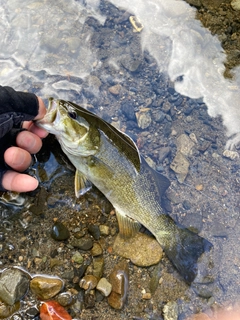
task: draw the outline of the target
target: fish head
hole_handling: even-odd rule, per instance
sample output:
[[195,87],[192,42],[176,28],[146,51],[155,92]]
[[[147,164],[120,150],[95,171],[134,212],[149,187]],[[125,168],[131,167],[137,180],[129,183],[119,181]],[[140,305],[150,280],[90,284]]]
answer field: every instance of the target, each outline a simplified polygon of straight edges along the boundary
[[79,155],[84,156],[92,155],[96,153],[98,149],[100,140],[100,135],[98,130],[85,119],[75,107],[66,101],[50,98],[49,103],[48,109],[46,115],[40,120],[36,121],[37,126],[41,127],[50,133],[54,134],[65,152],[75,155]]

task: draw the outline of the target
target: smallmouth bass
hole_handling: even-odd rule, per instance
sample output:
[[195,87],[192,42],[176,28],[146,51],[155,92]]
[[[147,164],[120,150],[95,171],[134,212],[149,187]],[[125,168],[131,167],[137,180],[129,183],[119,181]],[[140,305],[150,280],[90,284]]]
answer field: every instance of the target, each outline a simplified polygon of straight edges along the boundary
[[147,228],[155,237],[172,263],[187,282],[191,283],[198,274],[198,261],[205,252],[209,252],[212,246],[210,242],[182,226],[177,225],[175,221],[163,211],[160,202],[162,196],[170,184],[168,179],[151,168],[140,154],[132,139],[96,115],[72,102],[50,98],[48,110],[44,118],[37,121],[37,125],[55,135],[60,144],[63,151],[76,168],[75,183],[75,192],[77,197],[91,189],[91,182],[102,192],[115,208],[118,221],[120,234],[124,237],[131,237],[138,231],[141,224]]

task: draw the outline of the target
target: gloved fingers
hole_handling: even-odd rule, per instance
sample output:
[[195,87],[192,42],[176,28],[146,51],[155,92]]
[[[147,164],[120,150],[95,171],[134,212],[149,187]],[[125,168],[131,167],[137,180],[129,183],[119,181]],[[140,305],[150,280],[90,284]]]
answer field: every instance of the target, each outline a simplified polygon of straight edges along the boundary
[[26,170],[31,164],[32,163],[32,159],[31,154],[27,151],[21,148],[13,146],[7,149],[4,154],[4,160],[6,164],[14,170],[21,172]]
[[[38,181],[34,178],[33,177],[26,174],[10,170],[7,170],[2,177],[2,186],[1,190],[7,190],[19,192],[28,192],[33,190],[37,188],[38,186]],[[0,173],[0,178],[1,176],[1,171]]]

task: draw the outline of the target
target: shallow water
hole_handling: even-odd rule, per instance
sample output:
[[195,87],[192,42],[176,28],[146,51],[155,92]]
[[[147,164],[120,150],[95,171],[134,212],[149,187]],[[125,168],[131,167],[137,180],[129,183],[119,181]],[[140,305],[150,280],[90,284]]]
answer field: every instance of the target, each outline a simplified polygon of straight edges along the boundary
[[[240,125],[238,67],[233,72],[237,78],[230,80],[224,78],[224,60],[226,56],[217,37],[212,35],[195,17],[196,10],[183,1],[167,1],[159,0],[145,1],[125,0],[121,1],[121,8],[117,9],[118,2],[78,1],[7,1],[1,0],[0,13],[1,48],[0,55],[0,73],[1,85],[9,85],[18,90],[29,90],[46,99],[51,96],[81,103],[128,133],[137,140],[142,153],[152,159],[170,179],[172,183],[169,198],[175,201],[171,215],[182,224],[194,227],[200,231],[201,235],[213,242],[215,250],[214,255],[217,277],[216,286],[211,300],[198,298],[195,294],[186,293],[185,304],[194,312],[199,309],[203,310],[215,302],[221,304],[238,301],[240,295],[239,286],[240,278],[239,239],[239,158],[232,161],[222,156],[226,144],[234,149],[237,142]],[[186,181],[181,185],[169,167],[176,151],[177,138],[181,133],[195,134],[199,145],[209,141],[210,147],[203,151],[198,148],[189,156],[190,168]],[[71,172],[66,163],[51,154],[49,161],[37,162],[32,169],[44,186],[50,188],[59,175]],[[123,108],[123,104],[133,106],[135,112],[143,108],[149,108],[153,120],[151,125],[140,130]],[[160,99],[168,102],[168,118],[161,122],[152,116],[161,109]],[[130,15],[135,15],[143,25],[143,30],[139,33],[135,32],[128,19]],[[173,154],[162,164],[158,155],[160,148],[171,147]],[[107,89],[116,84],[121,84],[122,90],[119,95],[112,95]],[[64,200],[70,208],[74,205],[74,198],[68,197]],[[4,205],[4,218],[9,216],[12,209]],[[191,211],[186,210],[182,204],[185,200],[190,203]],[[203,191],[199,192],[194,187],[203,183]],[[179,302],[184,317],[185,308],[183,302]],[[231,136],[234,140],[228,140],[227,136]],[[26,206],[30,200],[26,197]],[[187,108],[192,110],[188,115]],[[159,300],[155,297],[154,304]]]

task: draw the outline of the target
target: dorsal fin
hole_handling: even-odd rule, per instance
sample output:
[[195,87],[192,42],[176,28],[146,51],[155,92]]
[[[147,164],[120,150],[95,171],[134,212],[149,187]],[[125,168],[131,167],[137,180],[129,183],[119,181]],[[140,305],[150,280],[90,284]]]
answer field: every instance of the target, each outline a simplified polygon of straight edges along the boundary
[[[86,109],[74,103],[67,101],[67,103],[75,108],[79,115],[85,119],[91,124],[102,131],[112,142],[119,150],[121,152],[127,157],[129,161],[131,161],[135,168],[139,173],[141,165],[141,160],[139,150],[134,142],[129,136],[122,132],[117,129],[107,122],[96,115],[92,113]],[[60,100],[63,104],[64,104],[64,100]]]

